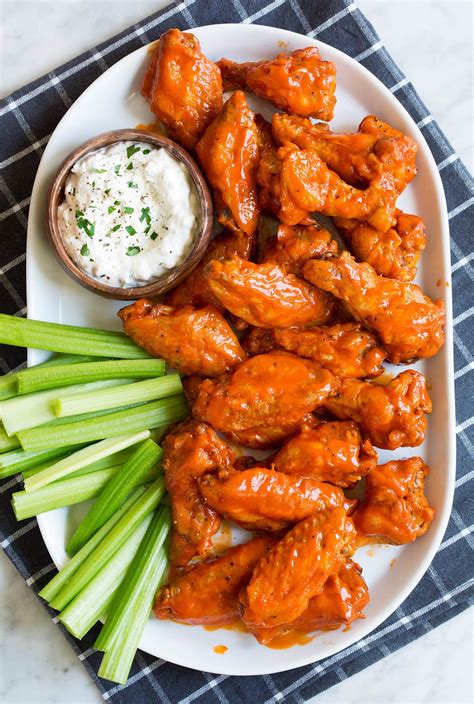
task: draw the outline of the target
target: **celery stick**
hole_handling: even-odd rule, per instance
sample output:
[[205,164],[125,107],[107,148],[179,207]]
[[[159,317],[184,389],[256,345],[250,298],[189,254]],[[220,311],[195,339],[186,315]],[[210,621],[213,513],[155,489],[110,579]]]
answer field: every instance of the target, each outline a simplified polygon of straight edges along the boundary
[[[122,545],[136,526],[144,517],[155,509],[165,492],[165,486],[163,477],[159,477],[147,490],[143,495],[112,529],[110,532],[78,569],[74,577],[56,596],[50,603],[51,607],[61,611],[90,581],[96,574],[101,567]],[[85,477],[72,480],[77,482],[84,478],[88,479],[94,475],[90,474]]]
[[98,620],[106,604],[110,599],[110,595],[117,590],[125,575],[129,566],[136,554],[153,518],[151,513],[142,519],[125,542],[82,590],[59,615],[59,619],[72,635],[78,638],[82,638]]
[[59,397],[53,404],[53,410],[58,417],[72,416],[77,414],[99,410],[105,410],[138,403],[151,401],[175,395],[182,392],[182,384],[178,373],[129,384],[126,389],[120,388],[106,389],[100,392],[95,391],[80,393],[71,398]]
[[84,444],[77,444],[73,446],[63,447],[58,447],[50,450],[32,451],[16,450],[0,455],[0,479],[10,476],[24,470],[36,467],[54,459],[65,456],[70,453],[84,447]]
[[[86,466],[81,469],[76,470],[69,475],[69,478],[83,475],[95,471],[117,465],[122,465],[129,457],[133,453],[133,448],[127,448]],[[27,469],[22,472],[24,480],[51,466],[52,462],[50,461],[36,467]]]
[[148,354],[123,333],[39,321],[0,314],[0,343],[23,347],[75,354],[79,351],[85,355],[129,359],[137,359],[150,358]]
[[152,524],[145,539],[116,595],[109,618],[100,633],[94,645],[96,649],[106,651],[116,642],[116,636],[122,637],[126,632],[126,625],[128,620],[134,620],[136,611],[143,597],[143,590],[152,578],[154,571],[154,564],[163,545],[171,529],[171,517],[169,508],[161,506],[155,513]]
[[84,518],[69,541],[66,550],[69,555],[75,554],[89,539],[119,508],[132,489],[139,483],[141,478],[155,466],[161,458],[163,453],[160,447],[149,439],[139,445],[120,471],[110,481]]
[[22,395],[46,389],[113,379],[129,379],[152,378],[163,375],[165,371],[165,361],[158,359],[141,359],[137,360],[112,360],[79,364],[63,365],[59,367],[47,368],[30,368],[17,374],[18,393]]
[[130,384],[131,380],[108,380],[73,386],[43,391],[13,398],[0,403],[0,417],[6,431],[9,436],[25,429],[42,425],[57,418],[51,407],[52,402],[60,396],[72,395],[87,391],[95,392],[101,389]]
[[5,400],[18,394],[18,382],[18,374],[27,375],[31,372],[36,372],[36,370],[66,364],[75,364],[81,362],[87,362],[99,359],[81,355],[65,355],[54,356],[44,362],[18,372],[12,372],[0,378],[0,400]]
[[73,576],[79,567],[111,530],[145,492],[145,487],[140,487],[135,489],[127,500],[122,506],[82,548],[76,554],[72,559],[67,562],[39,593],[40,596],[49,602]]
[[150,434],[148,430],[137,433],[109,438],[88,446],[59,461],[41,472],[25,479],[25,490],[29,491],[38,489],[62,478],[77,470],[85,467],[91,463],[113,454],[123,449],[134,445],[148,438]]
[[74,444],[82,441],[89,442],[119,435],[125,431],[130,433],[154,428],[184,419],[188,414],[188,409],[184,396],[179,395],[116,412],[86,420],[52,426],[45,426],[38,428],[33,428],[19,432],[18,437],[23,448],[28,451],[47,449],[63,446],[68,443]]
[[14,435],[10,437],[7,434],[3,426],[0,423],[0,454],[20,447],[19,439]]

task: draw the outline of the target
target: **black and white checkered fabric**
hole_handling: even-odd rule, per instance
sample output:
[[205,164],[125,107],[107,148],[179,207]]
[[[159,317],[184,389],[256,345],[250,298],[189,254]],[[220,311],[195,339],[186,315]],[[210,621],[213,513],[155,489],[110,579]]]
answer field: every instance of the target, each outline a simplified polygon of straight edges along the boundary
[[[113,686],[97,677],[100,658],[91,647],[97,634],[93,632],[79,642],[64,632],[106,699],[128,704],[156,701],[172,704],[193,702],[248,703],[302,702],[377,661],[467,608],[474,598],[473,572],[472,499],[474,471],[474,417],[472,408],[473,348],[473,298],[472,179],[406,76],[402,74],[361,12],[348,0],[212,0],[186,0],[170,6],[11,95],[0,103],[1,208],[0,297],[2,312],[23,316],[26,312],[25,283],[26,224],[33,181],[45,145],[65,111],[99,75],[128,53],[154,40],[170,27],[188,28],[222,22],[256,23],[280,27],[315,37],[349,54],[376,75],[397,97],[421,129],[437,163],[446,192],[450,225],[453,285],[457,436],[457,475],[454,505],[448,529],[433,563],[414,592],[391,617],[367,637],[342,652],[313,665],[275,675],[249,678],[220,676],[185,669],[138,652],[127,686]],[[0,543],[27,583],[36,593],[53,574],[54,568],[34,520],[16,524],[10,508],[9,495],[19,487],[15,477],[0,485]],[[2,348],[0,359],[2,373],[24,365],[24,351],[14,348]]]

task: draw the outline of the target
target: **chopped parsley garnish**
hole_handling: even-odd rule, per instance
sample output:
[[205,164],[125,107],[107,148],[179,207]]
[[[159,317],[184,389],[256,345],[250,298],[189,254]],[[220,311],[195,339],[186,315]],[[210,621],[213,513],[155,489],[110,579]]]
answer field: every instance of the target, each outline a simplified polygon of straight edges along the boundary
[[138,185],[137,184],[132,182],[133,181],[129,181],[128,184],[127,184],[129,188],[131,188],[138,189]]
[[90,251],[86,243],[81,247],[80,254],[83,256],[88,256],[90,255]]
[[113,212],[117,209],[114,206],[109,206],[108,209],[108,214],[114,213]]
[[133,235],[136,234],[136,230],[132,226],[128,225],[130,226],[126,226],[125,229],[128,233],[129,235]]
[[81,211],[76,209],[75,214],[76,219],[83,217],[84,213]]
[[77,210],[75,216],[76,214],[76,224],[79,229],[83,229],[86,235],[92,238],[94,236],[95,228],[95,223],[90,222],[89,220],[85,218],[82,211]]
[[104,191],[105,195],[109,195],[111,190],[112,189],[108,189]]
[[141,248],[137,246],[130,246],[127,248],[126,255],[129,256],[134,256],[138,254],[141,250]]
[[101,174],[106,172],[106,169],[100,169],[94,168],[93,170],[92,168],[92,173],[96,173]]
[[120,229],[121,225],[122,224],[118,224],[112,228],[111,229],[112,232],[115,232]]
[[114,166],[114,171],[116,175],[120,175],[120,173],[121,165],[119,164]]
[[145,228],[144,233],[146,235],[148,234],[151,228],[151,224],[149,225]]
[[127,147],[127,158],[129,159],[136,153],[140,151],[140,147],[139,147],[135,145]]
[[130,214],[134,212],[134,208],[128,207],[124,207],[124,213],[126,214]]
[[115,206],[120,206],[121,204],[121,202],[117,200],[115,200],[114,203]]
[[144,149],[142,150],[143,154],[145,154],[146,155],[150,153],[152,151],[149,149]]
[[93,189],[95,189],[96,183],[97,182],[93,181],[92,184],[91,183]]
[[140,220],[140,222],[146,221],[146,225],[150,225],[151,221],[151,219],[149,207],[143,207],[141,211]]
[[126,168],[127,170],[131,170],[133,169],[133,165],[131,161],[127,166]]
[[154,230],[151,235],[150,236],[150,237],[153,241],[157,239],[158,235]]

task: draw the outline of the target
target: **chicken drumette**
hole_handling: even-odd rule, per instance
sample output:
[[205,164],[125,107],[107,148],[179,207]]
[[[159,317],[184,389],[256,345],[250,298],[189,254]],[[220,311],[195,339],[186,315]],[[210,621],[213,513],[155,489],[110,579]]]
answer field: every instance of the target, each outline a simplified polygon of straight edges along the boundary
[[315,258],[325,258],[329,256],[335,256],[338,252],[337,242],[333,240],[330,232],[318,224],[306,226],[292,226],[280,225],[275,236],[265,239],[260,258],[260,262],[264,263],[271,262],[277,264],[288,273],[299,275],[304,264],[309,260]]
[[195,398],[192,408],[193,417],[207,422],[243,446],[266,449],[274,447],[294,435],[306,418],[311,418],[312,411],[325,402],[330,394],[335,393],[340,383],[332,374],[313,363],[284,352],[275,352],[256,356],[241,364],[234,372],[215,379],[206,379],[198,383],[194,389]]
[[219,528],[221,520],[219,515],[203,500],[199,492],[197,479],[210,471],[231,466],[235,456],[230,449],[218,436],[211,426],[192,420],[188,420],[174,427],[166,436],[162,444],[163,450],[163,467],[165,479],[171,502],[173,528],[171,536],[170,559],[174,566],[185,566],[195,555],[205,555],[212,548],[211,539]]
[[268,460],[277,470],[284,473],[312,478],[321,482],[327,482],[343,487],[351,487],[376,466],[377,455],[370,442],[362,439],[361,434],[356,424],[352,421],[323,423],[314,428],[308,427],[303,427],[300,433],[293,438]]
[[399,374],[386,386],[354,379],[344,380],[340,389],[334,396],[325,402],[326,409],[340,419],[352,419],[358,423],[363,434],[377,447],[393,450],[402,447],[419,445],[423,442],[427,421],[425,414],[431,413],[432,405],[426,386],[426,379],[417,371],[409,370]]
[[213,189],[216,208],[219,221],[227,228],[234,231],[244,231],[248,236],[256,232],[259,210],[256,181],[259,158],[259,137],[253,114],[246,102],[244,94],[237,90],[229,99],[197,145],[196,150],[203,169]]
[[191,34],[181,32],[177,29],[170,29],[159,38],[153,53],[141,89],[142,94],[149,102],[152,111],[165,126],[172,137],[188,148],[193,148],[208,126],[215,118],[222,106],[222,83],[220,71],[216,64],[207,59],[201,51],[199,41]]
[[256,264],[235,256],[222,262],[214,260],[210,262],[206,270],[207,282],[212,292],[226,309],[250,324],[261,327],[319,324],[326,322],[334,311],[334,299],[292,274],[288,274],[276,263]]
[[177,308],[154,303],[146,299],[141,299],[119,311],[126,334],[153,356],[161,357],[178,370],[186,374],[200,374],[208,376],[218,376],[235,367],[247,357],[230,327],[219,312],[212,305],[198,310],[190,306],[184,306]]
[[239,613],[238,596],[241,590],[249,581],[256,564],[276,542],[277,538],[272,535],[265,535],[230,549],[224,554],[213,560],[191,566],[158,593],[155,603],[154,612],[158,619],[169,619],[188,624],[196,624],[221,625],[230,623],[238,619]]
[[288,53],[281,53],[274,60],[256,62],[238,63],[222,58],[218,63],[227,89],[238,86],[254,93],[258,96],[272,102],[276,107],[294,114],[328,121],[332,119],[335,105],[336,69],[332,62],[322,60],[319,51],[315,46]]
[[391,361],[395,363],[406,362],[422,357],[430,357],[436,354],[444,343],[444,307],[441,301],[434,302],[424,294],[417,285],[378,276],[369,263],[358,264],[346,250],[340,256],[330,260],[312,260],[304,266],[304,277],[316,286],[334,295],[345,303],[355,318],[377,333]]
[[346,499],[341,489],[311,478],[285,474],[275,470],[257,466],[242,471],[226,470],[204,476],[199,482],[199,490],[206,503],[222,516],[249,530],[258,530],[277,531],[306,518],[317,511],[340,506],[344,506],[348,509],[352,508],[352,502]]
[[361,537],[361,542],[388,543],[398,545],[406,544],[425,534],[434,516],[434,510],[429,505],[424,493],[424,481],[429,472],[429,468],[419,456],[403,460],[395,460],[375,468],[367,477],[365,499],[353,516],[355,526]]
[[311,359],[341,378],[353,378],[378,377],[383,371],[382,363],[386,355],[379,345],[376,337],[357,323],[347,323],[330,326],[316,327],[306,329],[293,327],[268,329],[254,328],[250,330],[241,342],[244,350],[250,355],[260,354],[276,349],[282,349],[305,358]]
[[406,214],[399,210],[395,210],[396,225],[385,232],[376,229],[367,223],[353,219],[335,218],[334,222],[339,231],[357,260],[369,263],[379,275],[404,281],[412,281],[415,276],[420,255],[426,244],[425,229],[422,219],[415,215]]

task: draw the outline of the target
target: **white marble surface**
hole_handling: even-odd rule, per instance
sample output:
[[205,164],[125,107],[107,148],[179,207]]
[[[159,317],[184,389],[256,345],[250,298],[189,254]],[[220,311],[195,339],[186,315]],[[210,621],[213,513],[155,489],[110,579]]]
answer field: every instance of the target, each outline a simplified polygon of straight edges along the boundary
[[[472,2],[453,0],[360,0],[359,5],[373,23],[394,58],[410,78],[468,167],[473,167],[472,99]],[[167,4],[166,0],[0,0],[2,39],[0,46],[0,94],[5,95]],[[95,704],[102,699],[82,665],[42,607],[2,553],[0,559],[0,701],[4,704]],[[461,615],[364,671],[342,682],[314,699],[314,704],[467,704],[473,700],[472,666],[474,621],[472,611]]]

